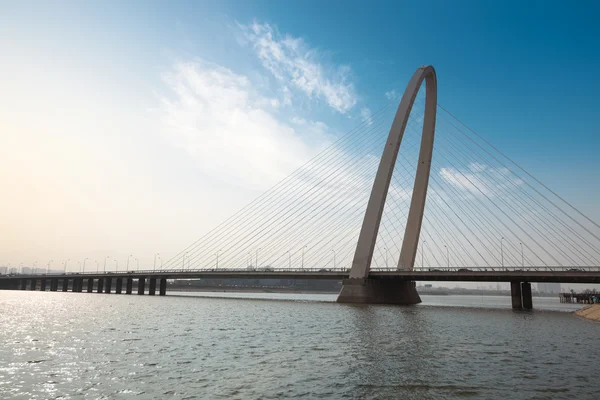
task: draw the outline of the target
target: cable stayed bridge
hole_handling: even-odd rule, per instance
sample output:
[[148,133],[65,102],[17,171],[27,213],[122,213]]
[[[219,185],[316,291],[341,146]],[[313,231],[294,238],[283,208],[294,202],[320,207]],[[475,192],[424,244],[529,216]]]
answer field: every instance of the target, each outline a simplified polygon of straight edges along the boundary
[[518,165],[437,102],[437,83],[434,67],[426,66],[416,70],[401,98],[394,99],[269,190],[160,267],[142,271],[115,271],[59,275],[43,274],[0,278],[0,286],[20,287],[50,281],[50,290],[57,290],[59,279],[74,291],[82,291],[84,280],[89,289],[111,292],[113,279],[119,294],[125,279],[127,293],[132,293],[133,278],[138,279],[138,292],[144,293],[146,280],[153,295],[158,281],[161,295],[166,291],[166,279],[209,277],[294,277],[298,279],[343,279],[343,286],[338,302],[413,304],[421,302],[414,285],[415,280],[484,281],[511,282],[514,308],[531,308],[531,282],[567,282],[600,283],[600,226]]

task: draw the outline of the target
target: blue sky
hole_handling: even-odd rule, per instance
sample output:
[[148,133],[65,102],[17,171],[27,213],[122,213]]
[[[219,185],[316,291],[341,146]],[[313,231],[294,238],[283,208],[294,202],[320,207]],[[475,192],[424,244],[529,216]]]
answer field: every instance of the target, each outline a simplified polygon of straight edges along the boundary
[[[264,190],[262,183],[276,180],[359,121],[363,110],[376,110],[386,103],[386,91],[401,92],[417,66],[434,64],[439,80],[439,103],[589,215],[598,216],[597,199],[600,194],[597,111],[599,107],[600,33],[598,2],[467,1],[394,2],[251,1],[145,2],[58,2],[54,4],[22,2],[0,2],[0,48],[4,60],[0,69],[6,89],[0,99],[4,146],[13,156],[3,162],[14,162],[19,154],[57,166],[52,176],[64,183],[63,198],[71,198],[74,191],[90,194],[90,204],[105,209],[106,216],[132,211],[109,199],[129,198],[136,193],[156,197],[165,211],[174,208],[173,198],[184,198],[180,217],[149,209],[132,217],[143,232],[182,228],[168,245],[157,232],[150,241],[176,250]],[[232,121],[208,122],[185,105],[185,96],[175,90],[180,84],[192,85],[200,80],[204,90],[225,94],[234,85],[234,97],[253,110],[244,122],[271,132],[262,137],[273,149],[271,158],[248,158],[248,164],[204,164],[211,153],[204,145],[208,136],[189,137],[190,129],[201,121],[216,125],[209,137]],[[298,67],[260,55],[260,41],[269,35],[277,45],[292,39],[287,56],[303,55],[310,68],[318,68],[318,81],[287,84]],[[73,221],[74,236],[95,240],[120,224],[116,219],[109,225],[99,217],[82,228]],[[86,173],[96,174],[106,185],[105,199],[91,196],[96,192]],[[30,181],[48,182],[42,165],[23,172]],[[10,213],[35,191],[30,188],[15,193]],[[222,206],[208,217],[196,210],[199,201]],[[106,242],[102,248],[84,251],[125,253],[134,252]],[[215,74],[228,81],[215,89],[206,83]],[[141,241],[127,244],[141,253],[151,253]],[[18,251],[6,256],[15,258],[30,245],[19,239]],[[293,157],[274,156],[280,149],[295,149]],[[104,173],[96,170],[100,160],[111,160]],[[250,165],[265,174],[239,174]],[[224,167],[231,180],[214,172]],[[38,253],[58,251],[50,244]],[[201,175],[203,184],[189,184]],[[202,227],[188,220],[206,220]],[[253,153],[240,145],[239,154]],[[137,234],[126,228],[123,237]],[[37,151],[25,146],[37,142]]]

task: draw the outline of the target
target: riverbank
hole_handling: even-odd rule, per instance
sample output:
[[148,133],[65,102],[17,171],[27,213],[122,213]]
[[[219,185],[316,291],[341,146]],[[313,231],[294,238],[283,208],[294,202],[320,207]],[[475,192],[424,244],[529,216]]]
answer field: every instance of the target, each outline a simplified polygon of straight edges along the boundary
[[588,319],[600,322],[600,304],[593,304],[579,310],[575,312],[577,315],[582,317]]

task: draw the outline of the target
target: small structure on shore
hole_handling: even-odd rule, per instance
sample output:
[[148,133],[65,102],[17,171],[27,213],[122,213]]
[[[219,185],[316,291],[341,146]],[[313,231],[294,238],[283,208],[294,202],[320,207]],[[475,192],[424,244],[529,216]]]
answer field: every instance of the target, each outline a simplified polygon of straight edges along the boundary
[[570,303],[591,304],[598,303],[600,298],[600,293],[593,291],[587,291],[583,293],[567,292],[569,293],[559,293],[560,303]]

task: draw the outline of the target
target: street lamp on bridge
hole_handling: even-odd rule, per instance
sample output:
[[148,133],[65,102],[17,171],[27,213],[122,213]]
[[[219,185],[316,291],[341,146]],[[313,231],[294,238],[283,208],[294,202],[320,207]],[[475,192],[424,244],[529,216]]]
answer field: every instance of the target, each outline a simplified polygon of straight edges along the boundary
[[109,257],[110,256],[106,256],[104,259],[104,266],[103,264],[104,273],[106,273],[106,262]]
[[304,269],[304,254],[305,248],[308,246],[303,246],[302,249],[302,254],[301,269]]
[[501,264],[502,268],[504,267],[503,256],[503,243],[504,237],[501,237]]
[[47,275],[49,272],[50,264],[55,260],[50,260],[47,265],[47,273],[46,271]]
[[115,272],[118,272],[118,261],[119,260],[115,259]]
[[332,249],[333,255],[333,269],[337,268],[336,267],[336,253],[334,249]]
[[156,268],[156,259],[158,255],[159,257],[159,253],[157,253],[154,255],[154,259],[153,270],[157,269]]
[[524,266],[524,259],[523,246],[522,242],[520,242],[521,250],[522,266],[523,268]]
[[68,262],[70,259],[67,259],[64,263],[64,272],[66,273],[67,266]]
[[447,267],[450,268],[449,250],[447,246],[445,245],[443,246],[446,248],[447,252]]
[[287,251],[288,257],[288,262],[289,260],[288,264],[290,269],[291,269],[291,250],[289,250]]
[[133,255],[129,255],[127,259],[126,270],[129,271],[129,263],[130,259],[132,256]]
[[257,248],[259,249],[256,249],[256,268],[258,268],[258,251],[262,249],[261,248]]
[[223,250],[218,250],[216,253],[216,269],[218,269],[219,265],[219,253]]
[[385,257],[385,266],[387,270],[388,267],[388,251],[387,247],[384,247]]
[[426,241],[424,239],[422,242],[422,268],[424,268],[424,257],[425,245]]
[[89,258],[84,258],[82,266],[82,268],[81,272],[84,273],[85,271],[85,266],[86,260]]

